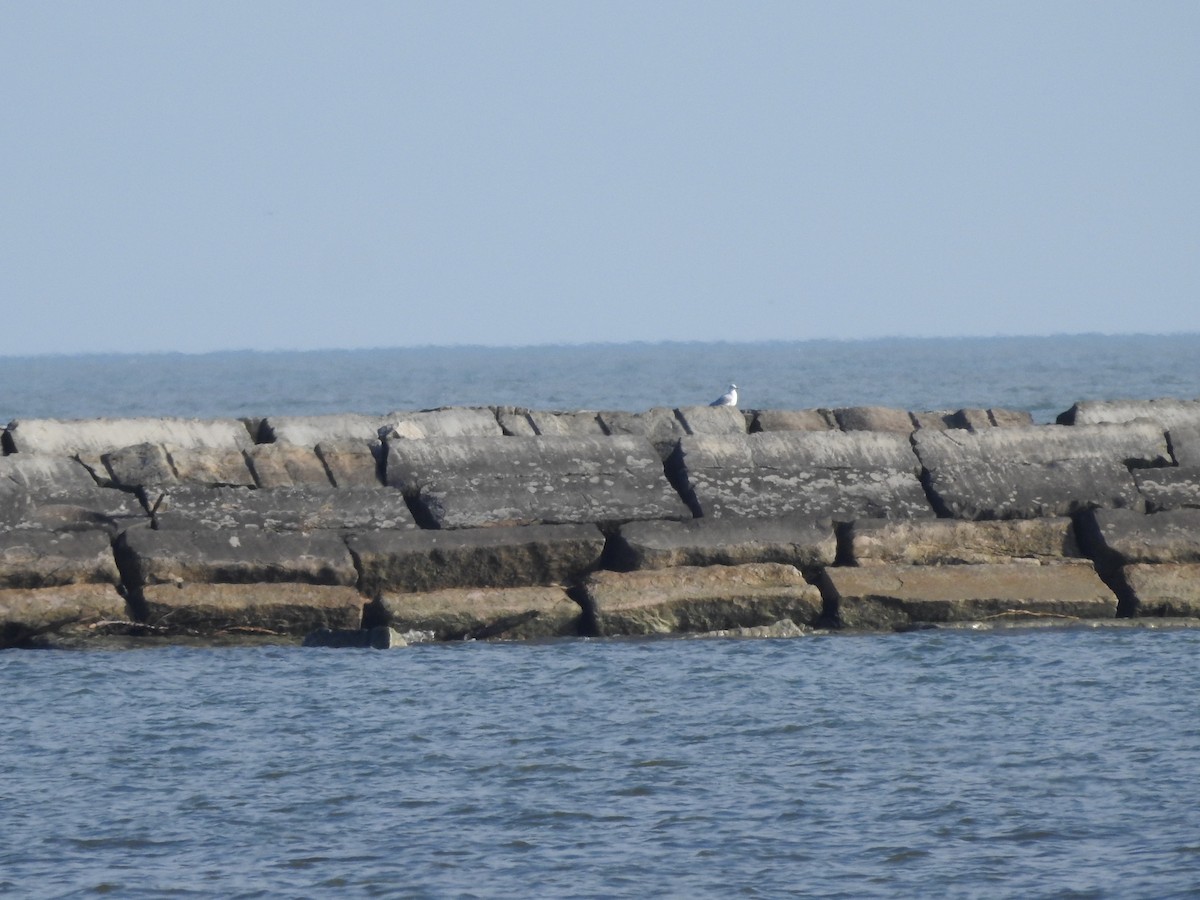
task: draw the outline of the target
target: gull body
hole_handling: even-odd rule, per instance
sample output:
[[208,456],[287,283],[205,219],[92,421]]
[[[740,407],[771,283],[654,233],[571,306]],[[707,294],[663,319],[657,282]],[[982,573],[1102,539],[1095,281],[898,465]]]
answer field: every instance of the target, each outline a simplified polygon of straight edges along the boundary
[[736,406],[738,398],[736,384],[731,383],[727,391],[711,403],[710,406]]

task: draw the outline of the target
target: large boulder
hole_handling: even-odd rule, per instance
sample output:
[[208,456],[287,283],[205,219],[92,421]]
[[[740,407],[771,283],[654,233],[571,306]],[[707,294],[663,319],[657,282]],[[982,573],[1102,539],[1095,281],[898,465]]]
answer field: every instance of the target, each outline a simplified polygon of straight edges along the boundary
[[380,428],[385,425],[386,417],[358,414],[332,414],[307,416],[269,416],[261,422],[258,437],[260,442],[286,444],[311,448],[322,442],[367,442],[376,439]]
[[1133,422],[1140,419],[1153,420],[1163,431],[1182,425],[1200,426],[1200,400],[1168,399],[1136,400],[1085,401],[1076,403],[1068,410],[1057,417],[1057,424],[1075,426]]
[[1083,540],[1091,545],[1097,561],[1106,569],[1138,563],[1200,563],[1200,509],[1182,509],[1145,515],[1123,510],[1095,510],[1080,519]]
[[561,412],[530,410],[526,415],[536,434],[540,435],[575,436],[597,436],[607,434],[597,413],[592,411]]
[[857,520],[847,530],[847,541],[851,560],[857,566],[902,565],[948,565],[1014,562],[1020,560],[1046,562],[1081,556],[1071,519],[1063,517],[1022,520],[973,521],[945,519],[883,520]]
[[1178,564],[1146,564],[1140,563],[1123,567],[1122,574],[1134,600],[1134,612],[1137,616],[1174,617],[1200,617],[1200,563]]
[[689,517],[689,512],[667,480],[659,457],[646,439],[632,436],[610,437],[511,437],[389,441],[387,476],[388,484],[401,490],[419,512],[418,521],[422,526],[446,529],[545,523],[617,522],[644,519]]
[[377,598],[364,612],[365,626],[387,625],[400,632],[415,631],[432,633],[436,640],[476,640],[489,639],[522,640],[580,635],[581,608],[560,587],[546,586],[504,588],[460,588],[421,593],[386,593]]
[[128,530],[121,535],[116,544],[117,559],[127,585],[135,591],[156,584],[276,583],[283,582],[352,586],[357,583],[358,574],[343,538],[337,532],[279,533],[247,528],[160,530],[144,528]]
[[838,408],[832,411],[839,428],[844,431],[882,431],[909,434],[916,426],[911,414],[907,411],[888,407],[870,406]]
[[0,533],[0,588],[42,588],[73,584],[120,584],[120,578],[109,537],[101,531],[59,532],[28,529]]
[[478,437],[498,437],[504,435],[494,410],[490,408],[447,407],[432,410],[392,412],[386,417],[377,434],[386,441],[437,438]]
[[846,521],[864,517],[906,518],[934,515],[918,478],[919,466],[906,434],[882,432],[762,432],[745,435],[704,435],[683,437],[668,463],[668,472],[697,517],[767,518],[794,515],[815,519]]
[[800,410],[756,410],[750,428],[751,432],[774,431],[822,431],[835,430],[839,427],[832,411],[827,409],[804,409]]
[[99,486],[84,465],[71,458],[39,454],[16,454],[0,457],[0,531],[15,528],[36,528],[60,531],[98,529],[114,533],[132,522],[144,519],[145,513],[136,496],[127,492]]
[[317,629],[356,629],[361,626],[364,598],[352,587],[300,583],[210,584],[149,584],[141,593],[142,616],[148,626],[170,634],[214,634],[233,631],[262,631],[301,637]]
[[746,414],[733,406],[687,406],[676,409],[675,416],[682,424],[687,434],[700,435],[744,434],[749,430]]
[[817,521],[801,517],[785,517],[758,519],[727,517],[694,519],[680,522],[658,521],[633,522],[622,526],[610,549],[613,564],[625,569],[653,569],[682,566],[735,565],[760,562],[786,563],[804,570],[813,570],[835,562],[837,543],[832,523],[829,519]]
[[136,489],[141,487],[178,484],[217,485],[251,487],[255,485],[255,479],[242,450],[235,448],[206,448],[188,449],[153,443],[143,443],[103,453],[100,459],[108,472],[113,486],[124,489]]
[[913,434],[913,444],[926,472],[931,498],[944,515],[967,519],[997,519],[1063,516],[1098,507],[1143,509],[1145,504],[1127,467],[1164,465],[1171,461],[1164,432],[1148,421],[1121,425],[1095,426],[1036,426],[1028,428],[997,428],[981,431],[940,431],[921,429]]
[[386,532],[378,531],[351,534],[346,541],[361,570],[360,590],[371,597],[387,592],[416,593],[455,588],[512,587],[569,583],[599,565],[606,539],[595,525],[548,525],[441,531]]
[[785,618],[802,625],[814,625],[822,616],[822,602],[819,590],[807,583],[798,568],[773,562],[734,566],[687,567],[629,572],[598,571],[584,581],[585,614],[597,636],[703,633],[739,628],[772,625]]
[[316,447],[316,453],[324,464],[335,486],[341,489],[355,487],[359,488],[374,487],[382,484],[383,480],[380,476],[380,463],[384,455],[383,444],[377,440],[372,442],[321,442]]
[[1132,475],[1139,492],[1146,502],[1146,512],[1151,513],[1184,508],[1200,508],[1200,466],[1179,466],[1145,469],[1133,469]]
[[1118,600],[1087,561],[1065,561],[1044,565],[1021,563],[941,566],[882,565],[867,567],[831,567],[823,571],[821,589],[831,613],[845,628],[902,629],[922,623],[943,623],[1001,619],[1019,619],[1050,617],[1069,619],[1112,619],[1117,613]]
[[256,445],[247,451],[246,458],[254,477],[255,484],[262,489],[302,487],[310,489],[332,489],[334,485],[324,463],[313,448],[285,443],[265,443]]
[[678,439],[688,433],[673,409],[662,407],[657,407],[638,413],[615,411],[605,411],[598,414],[601,423],[607,434],[616,436],[625,435],[641,436],[647,438],[655,448],[661,459],[666,459],[674,449]]
[[24,645],[47,636],[65,634],[86,635],[103,622],[128,619],[126,601],[112,584],[89,583],[85,584],[68,584],[35,589],[23,588],[0,589],[0,648]]
[[1168,430],[1168,437],[1175,462],[1180,466],[1194,471],[1200,468],[1200,424],[1180,424],[1171,426]]
[[158,494],[147,493],[147,504],[154,508],[157,527],[170,530],[215,529],[264,529],[270,531],[311,532],[323,530],[368,530],[413,529],[417,526],[400,491],[382,486],[336,490],[324,488],[288,488],[258,489],[182,486]]

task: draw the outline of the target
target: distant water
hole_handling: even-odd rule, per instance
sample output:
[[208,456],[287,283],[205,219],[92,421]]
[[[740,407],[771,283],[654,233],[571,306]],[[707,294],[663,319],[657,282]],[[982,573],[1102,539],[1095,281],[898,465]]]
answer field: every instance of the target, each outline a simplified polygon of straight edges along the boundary
[[872,405],[921,410],[997,407],[1031,411],[1037,421],[1049,421],[1078,400],[1200,396],[1200,335],[1152,336],[1084,336],[1022,338],[592,345],[521,348],[433,348],[300,352],[0,357],[0,419],[164,415],[199,417],[251,416],[348,412],[378,413],[452,405],[510,405],[544,409],[606,409],[635,411],[707,403],[736,381],[742,407],[788,409]]
[[[558,643],[426,645],[388,652],[304,650],[296,647],[63,652],[0,651],[0,897],[119,897],[988,897],[1165,898],[1200,893],[1200,631],[1061,630],[985,633],[962,631],[766,640],[563,641]],[[884,405],[915,410],[989,406],[1028,410],[1046,422],[1080,399],[1200,397],[1200,336],[593,346],[496,350],[472,348],[300,353],[0,358],[0,417],[251,416],[502,404],[546,408],[644,409],[707,402],[736,380],[746,408]]]

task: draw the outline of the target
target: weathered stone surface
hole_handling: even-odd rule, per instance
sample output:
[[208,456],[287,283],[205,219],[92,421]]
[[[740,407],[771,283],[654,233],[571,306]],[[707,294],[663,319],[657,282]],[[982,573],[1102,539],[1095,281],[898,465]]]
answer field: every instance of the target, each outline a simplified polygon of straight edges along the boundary
[[1000,519],[1066,515],[1096,507],[1143,509],[1145,505],[1126,466],[1131,465],[1161,465],[1170,460],[1164,434],[1150,422],[1121,425],[1097,426],[1038,426],[1027,428],[996,428],[980,431],[916,431],[912,441],[928,473],[927,483],[932,497],[946,515],[967,519]]
[[1200,400],[1167,399],[1137,400],[1088,401],[1079,402],[1057,417],[1057,424],[1078,426],[1111,423],[1126,423],[1141,419],[1153,420],[1164,430],[1183,425],[1200,426]]
[[630,523],[622,526],[611,547],[616,565],[631,569],[654,569],[681,566],[734,565],[763,562],[786,563],[802,569],[813,569],[833,563],[836,553],[836,537],[830,520],[816,521],[801,517],[786,517],[763,519],[746,519],[730,517],[719,519],[702,518],[679,522],[656,521]]
[[753,626],[719,630],[696,635],[699,638],[742,638],[765,639],[787,639],[799,637],[812,633],[813,629],[809,626],[798,624],[789,619],[783,619],[769,625]]
[[320,628],[306,635],[303,641],[303,647],[346,649],[374,649],[379,650],[404,648],[408,646],[408,642],[402,634],[387,626],[377,626],[372,628],[338,629]]
[[1200,509],[1182,509],[1146,515],[1124,510],[1095,510],[1081,519],[1082,538],[1095,544],[1095,556],[1103,565],[1111,567],[1142,563],[1200,563]]
[[358,577],[353,561],[342,537],[335,532],[279,533],[255,529],[187,530],[132,529],[122,534],[116,545],[118,563],[129,586],[136,589],[155,584],[197,583],[202,584],[295,582],[332,585],[356,585]]
[[[167,491],[154,516],[159,528],[168,530],[256,528],[272,531],[304,532],[338,530],[416,529],[416,524],[400,491],[382,486],[334,490],[330,488],[277,488],[271,489],[213,488],[181,486]],[[157,501],[157,494],[147,493],[147,504],[153,506]]]
[[597,436],[607,434],[596,412],[590,411],[567,412],[530,411],[527,416],[537,435],[580,436]]
[[432,410],[394,412],[385,417],[385,422],[378,435],[386,440],[465,437],[474,436],[504,436],[494,411],[490,408],[471,408],[449,407]]
[[85,466],[70,458],[31,454],[0,456],[0,530],[31,528],[65,531],[99,529],[114,533],[132,522],[144,519],[144,511],[135,495],[114,489],[99,487]]
[[451,589],[424,593],[383,594],[369,606],[364,617],[365,624],[388,625],[401,631],[432,632],[437,640],[534,639],[580,635],[581,608],[559,587],[532,587]]
[[217,448],[245,449],[253,442],[242,421],[235,419],[213,419],[205,420],[165,417],[147,418],[105,418],[85,420],[31,419],[15,420],[7,426],[7,437],[17,452],[96,458],[109,451],[142,443],[168,444],[183,449]]
[[530,410],[523,407],[495,407],[495,413],[504,435],[509,436],[530,437],[535,436],[537,432],[529,417]]
[[822,601],[819,593],[794,566],[770,563],[733,566],[686,567],[622,573],[607,571],[592,573],[584,583],[586,613],[598,635],[604,636],[710,632],[738,628],[771,625],[785,618],[804,625],[816,623],[822,614]]
[[144,486],[175,485],[179,480],[166,448],[158,443],[142,443],[118,449],[102,454],[100,459],[106,470],[113,486],[132,489]]
[[676,409],[675,414],[689,435],[721,435],[728,434],[735,435],[748,433],[748,425],[745,414],[736,407],[724,406],[717,407],[709,406],[687,406]]
[[89,583],[57,586],[37,589],[0,589],[0,648],[20,645],[41,635],[65,632],[86,632],[92,624],[110,620],[125,620],[127,616],[126,602],[112,584]]
[[512,587],[569,582],[599,565],[605,542],[599,529],[591,525],[558,525],[478,529],[451,531],[369,532],[351,535],[346,539],[361,571],[360,589],[370,597],[386,592],[414,593],[466,587]]
[[313,448],[287,443],[267,443],[254,446],[245,453],[257,487],[264,489],[302,487],[313,489],[332,489],[334,485],[322,460]]
[[542,523],[579,523],[691,517],[688,511],[665,477],[660,459],[646,439],[632,436],[610,437],[542,437],[526,438],[508,437],[443,439],[435,441],[390,441],[387,465],[388,484],[401,490],[422,512],[417,521],[425,527],[461,528]]
[[658,407],[640,413],[634,413],[618,411],[607,411],[599,413],[601,423],[607,433],[614,436],[627,435],[645,436],[651,443],[662,459],[666,459],[674,449],[679,438],[687,434],[686,430],[673,409]]
[[825,409],[805,409],[801,410],[756,410],[750,430],[753,432],[769,431],[824,431],[838,429],[838,425],[832,411]]
[[764,432],[746,435],[685,436],[668,464],[668,470],[697,516],[716,517],[768,518],[795,514],[809,518],[848,521],[863,517],[917,517],[934,515],[917,476],[920,467],[905,434],[881,432]]
[[41,588],[78,583],[97,583],[120,584],[120,576],[116,566],[110,539],[106,533],[99,531],[57,533],[50,531],[25,529],[0,533],[0,588]]
[[1172,454],[1177,464],[1181,467],[1200,469],[1200,425],[1181,425],[1170,426],[1168,433]]
[[1135,564],[1124,567],[1122,573],[1135,599],[1137,616],[1176,617],[1200,617],[1200,564]]
[[379,430],[387,422],[384,416],[356,414],[332,414],[307,416],[269,416],[262,421],[259,432],[259,440],[264,443],[282,443],[311,448],[322,442],[367,442],[377,438]]
[[114,486],[128,489],[184,483],[206,485],[252,486],[256,483],[241,449],[209,448],[187,449],[152,443],[143,443],[103,453],[100,458]]
[[341,489],[353,487],[365,488],[370,487],[378,487],[382,482],[379,462],[384,451],[381,443],[377,440],[370,442],[321,442],[316,447],[316,453],[326,467],[335,486]]
[[1030,427],[1034,425],[1033,416],[1027,411],[992,408],[964,408],[948,412],[944,411],[916,412],[911,413],[918,428],[926,428],[938,430],[953,429],[981,430],[993,427]]
[[1153,513],[1168,510],[1186,508],[1200,508],[1200,466],[1183,466],[1146,469],[1135,469],[1131,473],[1139,491],[1146,502],[1146,512]]
[[841,431],[878,431],[908,434],[914,430],[915,424],[908,411],[884,407],[849,407],[833,409],[833,414]]
[[1071,618],[1114,618],[1117,610],[1117,598],[1086,561],[1066,561],[1043,565],[1025,563],[947,566],[914,566],[830,567],[824,571],[820,587],[831,610],[845,627],[876,629],[906,628],[917,623],[943,623],[1007,617],[1014,618],[1048,616]]
[[304,635],[317,629],[355,629],[361,627],[364,599],[351,587],[298,583],[260,583],[248,584],[218,583],[151,584],[141,592],[146,623],[156,628],[179,632],[214,633],[240,629],[259,629],[289,635]]
[[944,565],[998,563],[1021,561],[1049,562],[1081,556],[1076,540],[1071,519],[1063,517],[1020,520],[972,521],[945,519],[882,520],[857,520],[848,529],[848,543],[853,562],[860,566],[904,564],[909,565]]
[[1020,428],[1033,426],[1034,422],[1031,412],[1024,410],[1013,410],[989,408],[988,414],[993,426],[1004,428],[1009,427]]
[[207,448],[191,449],[167,446],[167,450],[180,483],[214,486],[232,486],[253,487],[255,482],[243,452],[238,449]]

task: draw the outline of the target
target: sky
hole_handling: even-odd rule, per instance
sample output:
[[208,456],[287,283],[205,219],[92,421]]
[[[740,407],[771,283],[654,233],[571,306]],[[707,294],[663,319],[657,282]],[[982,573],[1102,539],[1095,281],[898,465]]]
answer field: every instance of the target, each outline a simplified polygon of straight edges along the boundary
[[876,2],[603,0],[372,2],[0,0],[0,165],[0,354],[316,349],[429,345],[838,339],[886,337],[1200,332],[1200,3],[1187,2]]

